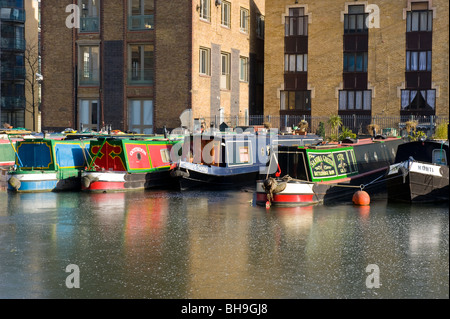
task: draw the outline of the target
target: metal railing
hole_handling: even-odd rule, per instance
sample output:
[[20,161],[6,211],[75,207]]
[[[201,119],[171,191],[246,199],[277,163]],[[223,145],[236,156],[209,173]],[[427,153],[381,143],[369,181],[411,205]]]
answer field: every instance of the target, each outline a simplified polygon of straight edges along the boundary
[[[436,128],[440,124],[449,122],[449,116],[387,116],[353,115],[342,115],[340,117],[342,122],[339,128],[340,132],[344,127],[358,135],[372,135],[373,133],[368,126],[371,124],[377,124],[377,134],[382,134],[402,136],[410,132],[406,132],[407,122],[413,121],[417,123],[416,129],[424,132],[429,136],[433,135]],[[260,115],[252,115],[247,117],[231,116],[218,116],[202,118],[205,121],[206,127],[214,127],[219,128],[222,123],[231,128],[246,126],[258,126],[263,127],[265,124],[271,128],[275,128],[281,131],[285,131],[298,125],[300,121],[305,120],[308,122],[308,128],[306,132],[316,134],[321,126],[324,128],[326,137],[333,134],[332,128],[329,123],[330,117],[324,116],[310,116],[284,115],[280,116]]]

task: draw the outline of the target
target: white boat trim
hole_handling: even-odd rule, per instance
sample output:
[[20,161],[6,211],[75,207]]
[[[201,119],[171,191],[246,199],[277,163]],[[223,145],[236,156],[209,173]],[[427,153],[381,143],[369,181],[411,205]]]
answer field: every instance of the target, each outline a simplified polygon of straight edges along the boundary
[[125,178],[126,172],[112,172],[106,171],[104,172],[84,172],[82,173],[82,177],[87,177],[93,181],[106,182],[125,182]]
[[57,181],[57,174],[55,173],[37,173],[35,174],[8,174],[8,180],[13,177],[17,179],[22,182],[30,182],[51,181]]

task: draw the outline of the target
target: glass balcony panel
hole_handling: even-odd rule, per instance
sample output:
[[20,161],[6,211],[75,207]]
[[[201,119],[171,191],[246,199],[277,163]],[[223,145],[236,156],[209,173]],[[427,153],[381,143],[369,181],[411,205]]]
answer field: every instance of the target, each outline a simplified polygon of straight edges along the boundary
[[129,16],[128,20],[129,22],[129,30],[133,31],[136,30],[153,30],[154,28],[154,15],[138,15],[134,16]]
[[153,83],[154,73],[154,69],[152,68],[148,68],[144,69],[133,69],[129,70],[128,75],[128,84],[152,85]]
[[97,17],[81,17],[80,20],[80,32],[99,32],[99,18]]

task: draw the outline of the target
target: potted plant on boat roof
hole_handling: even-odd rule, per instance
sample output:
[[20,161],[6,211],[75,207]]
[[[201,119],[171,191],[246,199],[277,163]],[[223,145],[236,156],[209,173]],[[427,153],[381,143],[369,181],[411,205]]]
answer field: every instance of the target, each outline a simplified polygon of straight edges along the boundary
[[378,124],[372,123],[367,126],[367,129],[370,135],[370,132],[373,136],[374,138],[376,135],[378,131],[379,133],[380,128]]
[[305,135],[307,134],[307,130],[309,126],[308,122],[305,120],[301,120],[298,124],[296,132],[297,135]]

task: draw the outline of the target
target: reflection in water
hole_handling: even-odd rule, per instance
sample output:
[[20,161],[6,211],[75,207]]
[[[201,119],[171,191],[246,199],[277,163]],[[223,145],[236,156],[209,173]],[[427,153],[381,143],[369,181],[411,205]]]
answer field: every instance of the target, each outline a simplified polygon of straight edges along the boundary
[[[291,208],[266,208],[252,206],[252,193],[238,192],[213,193],[153,191],[141,192],[96,194],[74,193],[16,194],[0,192],[0,229],[0,298],[411,298],[448,298],[448,205],[439,207],[395,204],[375,200],[370,207],[359,207],[348,204]],[[69,289],[65,287],[66,267],[69,263],[79,265],[81,273],[81,289]],[[365,284],[368,274],[365,268],[370,264],[379,265],[381,288],[369,290]]]

